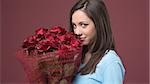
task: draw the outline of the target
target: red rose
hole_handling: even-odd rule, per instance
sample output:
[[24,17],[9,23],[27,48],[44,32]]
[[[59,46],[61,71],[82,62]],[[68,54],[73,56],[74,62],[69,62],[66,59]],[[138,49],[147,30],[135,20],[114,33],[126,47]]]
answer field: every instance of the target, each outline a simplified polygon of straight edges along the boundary
[[72,40],[71,42],[71,46],[77,48],[80,46],[81,46],[81,41],[76,39],[77,40]]
[[65,41],[65,36],[67,35],[63,35],[59,37],[59,38],[61,42],[61,43]]
[[54,26],[56,27],[53,27],[49,29],[44,28],[40,28],[35,31],[36,34],[35,35],[30,37],[26,39],[25,40],[23,46],[23,48],[28,48],[26,49],[30,52],[33,51],[31,52],[36,51],[42,53],[47,52],[51,52],[59,50],[74,48],[76,48],[80,47],[81,41],[77,38],[76,38],[75,34],[71,33],[73,32],[68,32],[64,29],[58,26]]
[[28,38],[24,40],[22,48],[23,47],[24,48],[35,47],[36,43],[37,45],[36,37],[35,36],[32,36],[28,37]]
[[50,42],[47,40],[42,40],[37,44],[37,48],[39,52],[44,52],[51,48]]
[[70,44],[72,39],[76,38],[73,36],[73,33],[70,33],[70,32],[66,34],[65,39],[65,44],[72,46]]
[[36,30],[35,33],[37,35],[43,35],[49,30],[44,28],[40,28]]
[[49,41],[49,43],[52,47],[57,49],[59,45],[59,39],[55,37],[54,39],[54,35],[53,37],[51,34],[45,38]]
[[50,41],[54,42],[55,41],[53,36],[49,34],[49,36],[48,34],[45,38]]
[[66,30],[58,26],[54,26],[56,27],[52,27],[50,30],[51,33],[54,33],[60,35],[58,34],[62,35],[66,33]]
[[68,49],[68,46],[64,45],[62,47],[61,45],[61,50],[65,50]]

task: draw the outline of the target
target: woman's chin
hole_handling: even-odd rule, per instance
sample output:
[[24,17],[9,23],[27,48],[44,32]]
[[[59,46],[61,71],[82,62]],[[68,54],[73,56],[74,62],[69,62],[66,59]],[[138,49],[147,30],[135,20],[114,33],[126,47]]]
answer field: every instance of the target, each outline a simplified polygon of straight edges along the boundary
[[82,45],[88,45],[89,43],[90,42],[83,41]]

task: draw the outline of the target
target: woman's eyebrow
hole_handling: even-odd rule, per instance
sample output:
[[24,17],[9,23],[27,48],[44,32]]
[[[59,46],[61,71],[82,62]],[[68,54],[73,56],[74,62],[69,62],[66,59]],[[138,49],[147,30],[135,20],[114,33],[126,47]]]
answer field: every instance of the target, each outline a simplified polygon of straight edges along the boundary
[[85,21],[82,21],[78,23],[80,24],[84,23],[85,24],[89,24]]
[[[81,21],[76,24],[84,24],[82,23],[87,24],[89,24],[85,21]],[[72,22],[73,25],[76,25],[74,24],[76,23]]]

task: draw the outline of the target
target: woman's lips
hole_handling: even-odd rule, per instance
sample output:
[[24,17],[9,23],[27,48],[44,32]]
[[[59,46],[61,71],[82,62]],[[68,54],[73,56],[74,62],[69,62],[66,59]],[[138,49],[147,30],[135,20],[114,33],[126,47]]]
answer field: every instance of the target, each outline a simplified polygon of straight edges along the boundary
[[85,40],[85,37],[80,39],[83,41]]

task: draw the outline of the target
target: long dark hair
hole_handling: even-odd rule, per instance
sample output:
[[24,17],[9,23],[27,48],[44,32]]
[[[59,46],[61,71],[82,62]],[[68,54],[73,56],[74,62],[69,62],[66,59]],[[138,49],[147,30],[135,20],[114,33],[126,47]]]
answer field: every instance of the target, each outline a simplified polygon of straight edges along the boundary
[[81,10],[86,13],[89,18],[94,22],[96,30],[96,38],[92,45],[87,45],[83,46],[83,60],[85,56],[85,53],[89,50],[90,50],[92,55],[90,59],[86,65],[80,70],[80,72],[83,76],[83,74],[87,74],[93,72],[91,73],[95,72],[96,66],[104,55],[106,51],[113,50],[115,49],[114,41],[111,28],[110,23],[109,16],[105,5],[103,1],[101,0],[79,0],[72,8],[70,12],[70,31],[74,32],[73,29],[72,20],[72,16],[75,11],[80,10]]

